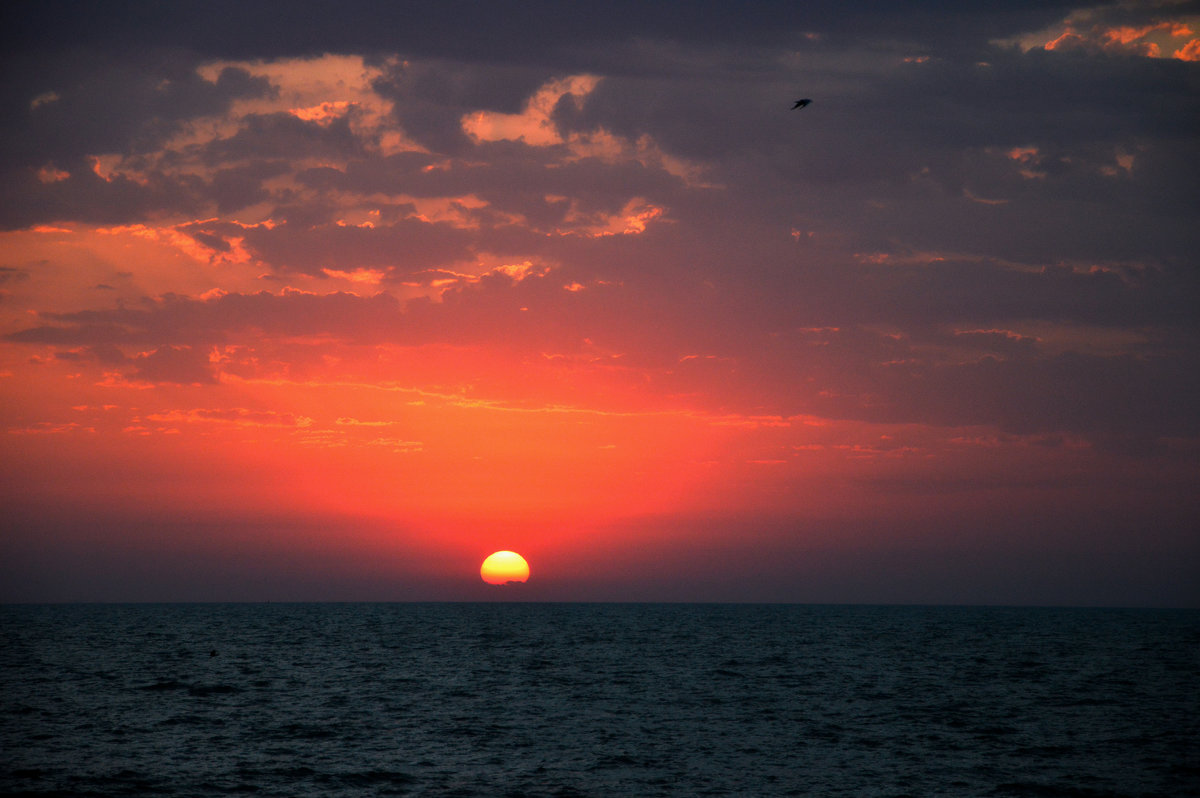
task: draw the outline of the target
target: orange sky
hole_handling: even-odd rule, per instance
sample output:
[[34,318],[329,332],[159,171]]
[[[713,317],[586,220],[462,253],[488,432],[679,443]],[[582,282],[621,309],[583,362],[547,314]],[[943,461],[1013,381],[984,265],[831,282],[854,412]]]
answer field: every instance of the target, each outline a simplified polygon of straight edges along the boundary
[[[86,39],[30,45],[7,60],[8,150],[0,243],[0,423],[6,600],[335,599],[613,599],[1195,604],[1198,456],[1194,250],[1194,189],[1178,174],[1195,139],[1169,118],[1057,98],[1105,90],[1150,108],[1195,80],[1192,18],[1113,20],[1100,8],[1030,17],[1002,38],[915,42],[864,32],[853,46],[831,25],[786,46],[763,30],[728,45],[598,28],[612,47],[470,59],[450,50],[255,46],[113,54],[82,70],[76,55],[101,45]],[[535,574],[527,585],[489,588],[478,581],[478,562],[498,548],[524,553]],[[816,98],[793,114],[793,94]]]

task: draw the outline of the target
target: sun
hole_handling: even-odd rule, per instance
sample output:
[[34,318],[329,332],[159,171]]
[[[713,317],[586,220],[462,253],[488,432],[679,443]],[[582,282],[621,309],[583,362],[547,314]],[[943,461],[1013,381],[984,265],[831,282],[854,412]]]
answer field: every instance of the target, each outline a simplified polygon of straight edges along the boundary
[[511,551],[504,550],[493,553],[484,560],[480,569],[481,579],[490,584],[499,585],[511,582],[525,582],[530,574],[529,565],[521,555]]

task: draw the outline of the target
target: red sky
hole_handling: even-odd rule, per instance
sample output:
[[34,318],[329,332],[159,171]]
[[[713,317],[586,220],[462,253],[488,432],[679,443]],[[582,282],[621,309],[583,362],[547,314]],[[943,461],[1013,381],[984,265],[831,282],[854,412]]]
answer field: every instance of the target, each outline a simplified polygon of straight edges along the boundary
[[[262,7],[181,5],[163,14],[129,2],[111,16],[69,5],[18,5],[5,34],[0,211],[1,600],[635,600],[1200,605],[1196,175],[1200,17],[1193,5],[1021,6],[997,13],[927,4],[919,14],[844,14],[837,5],[729,4],[684,20],[654,10],[560,20],[535,4],[483,12],[491,36],[462,30],[461,10],[349,7],[337,26],[310,15],[263,30]],[[522,552],[533,570],[527,585],[493,588],[478,580],[479,562],[498,548]]]

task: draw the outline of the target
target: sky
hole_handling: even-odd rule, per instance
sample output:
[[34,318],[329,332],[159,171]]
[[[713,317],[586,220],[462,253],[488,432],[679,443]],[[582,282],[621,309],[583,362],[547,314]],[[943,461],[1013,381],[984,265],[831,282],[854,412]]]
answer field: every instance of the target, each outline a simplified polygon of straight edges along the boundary
[[[1200,4],[1193,2],[1064,3],[614,2],[300,2],[11,2],[0,29],[0,601],[585,600],[1200,606]],[[482,558],[501,548],[523,553],[533,574],[524,585],[487,586],[478,577]]]

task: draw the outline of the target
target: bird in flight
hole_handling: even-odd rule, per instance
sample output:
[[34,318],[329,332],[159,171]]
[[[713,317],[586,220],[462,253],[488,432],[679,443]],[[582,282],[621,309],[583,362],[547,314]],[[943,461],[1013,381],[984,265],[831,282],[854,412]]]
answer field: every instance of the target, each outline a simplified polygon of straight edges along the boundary
[[796,100],[792,110],[802,108],[812,103],[811,99],[806,98],[803,99]]

